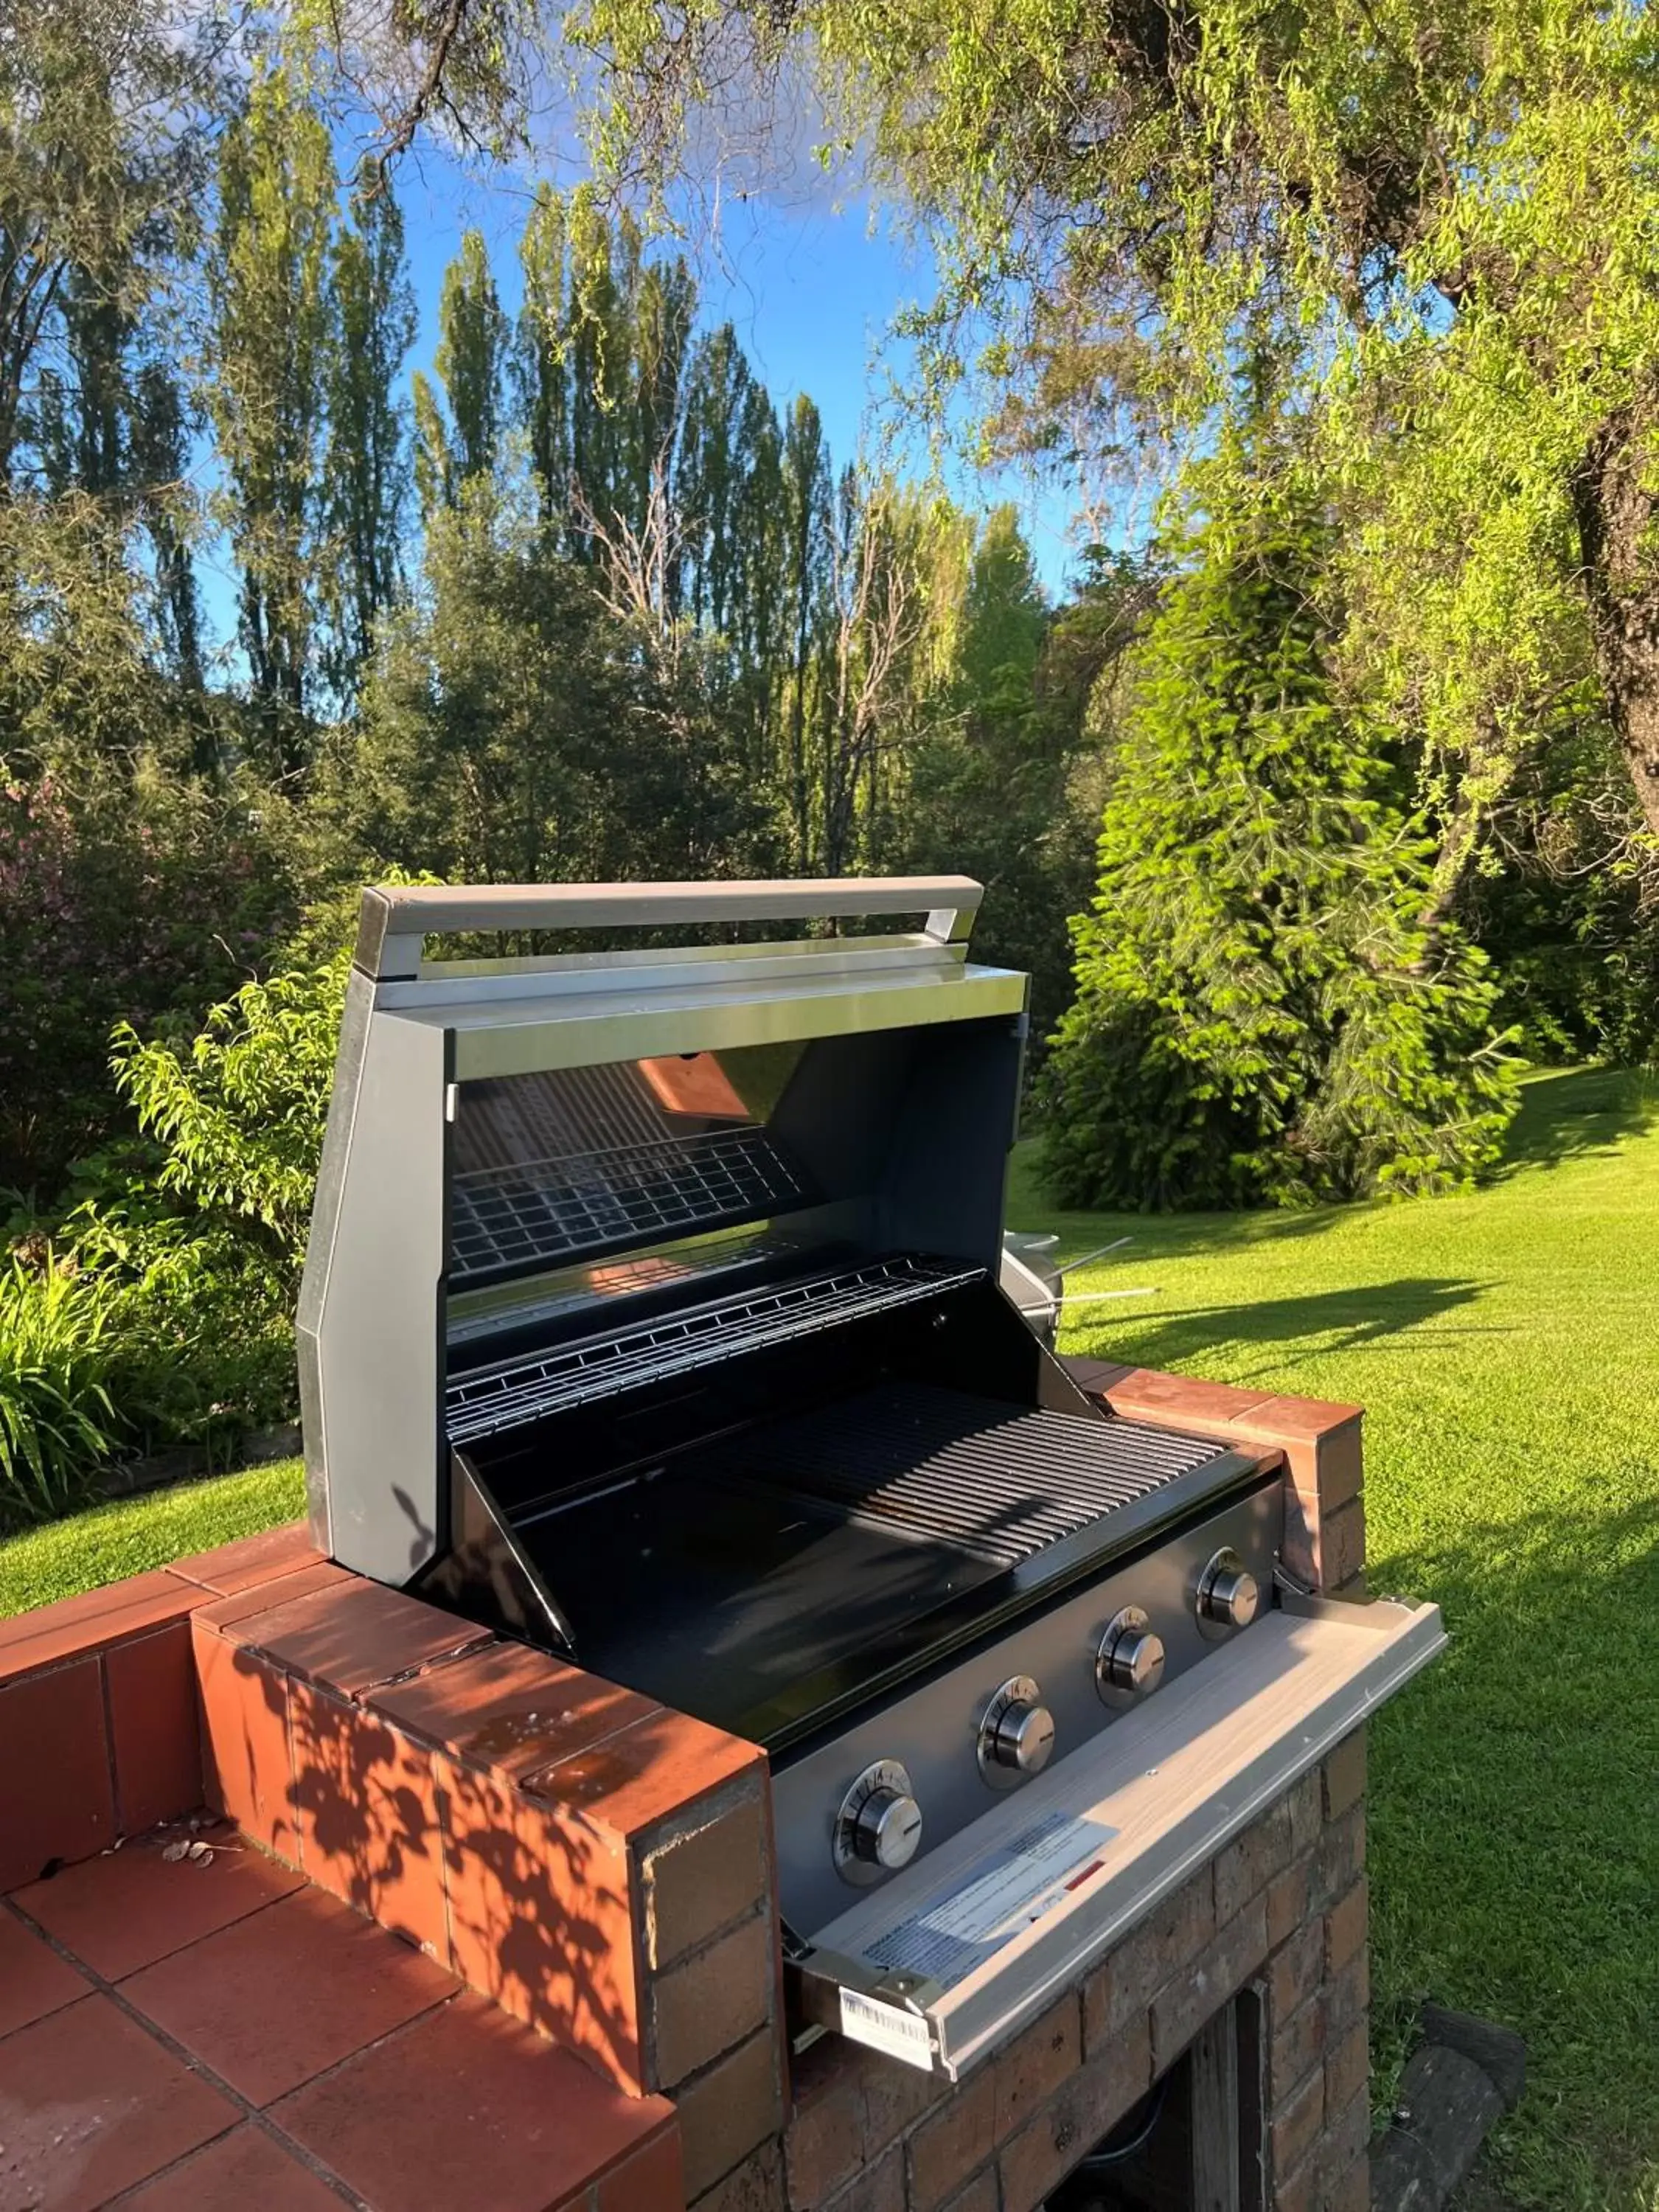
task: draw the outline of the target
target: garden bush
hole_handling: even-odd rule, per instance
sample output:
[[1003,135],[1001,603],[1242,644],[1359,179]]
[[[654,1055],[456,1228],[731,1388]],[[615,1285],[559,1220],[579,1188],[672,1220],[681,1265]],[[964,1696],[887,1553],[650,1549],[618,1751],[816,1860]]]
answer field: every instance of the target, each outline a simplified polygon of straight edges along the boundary
[[1435,912],[1431,848],[1410,811],[1406,769],[1359,708],[1342,698],[1330,664],[1333,629],[1319,598],[1327,524],[1317,500],[1291,471],[1238,493],[1218,463],[1205,512],[1133,665],[1131,702],[1110,765],[1092,910],[1073,925],[1078,994],[1057,1032],[1040,1091],[1047,1180],[1066,1204],[1139,1208],[1300,1203],[1455,1187],[1494,1162],[1513,1104],[1512,1069],[1492,1035],[1494,989],[1484,955]]
[[0,1528],[49,1518],[76,1504],[92,1474],[116,1448],[120,1427],[107,1384],[114,1285],[100,1277],[84,1277],[46,1245],[35,1254],[13,1252],[0,1275]]
[[9,1438],[0,1467],[0,1517],[15,1522],[62,1510],[82,1497],[110,1457],[183,1443],[205,1448],[210,1464],[226,1462],[247,1429],[291,1416],[296,1401],[292,1320],[330,1088],[349,954],[335,950],[245,987],[212,1010],[193,1039],[142,1038],[129,1024],[118,1024],[112,1041],[114,1085],[137,1120],[137,1133],[87,1158],[49,1220],[18,1224],[0,1312],[0,1419]]

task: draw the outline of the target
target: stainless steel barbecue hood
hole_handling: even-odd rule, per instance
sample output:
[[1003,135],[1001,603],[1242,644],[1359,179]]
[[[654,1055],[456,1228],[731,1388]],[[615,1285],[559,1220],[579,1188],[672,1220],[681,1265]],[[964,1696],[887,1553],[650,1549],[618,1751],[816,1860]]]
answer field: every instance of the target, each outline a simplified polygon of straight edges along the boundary
[[[299,1340],[310,1514],[319,1545],[354,1570],[404,1585],[476,1533],[455,1525],[479,1505],[453,1483],[450,1451],[526,1417],[585,1404],[679,1364],[688,1371],[761,1335],[906,1300],[944,1272],[994,1272],[1000,1255],[1002,1158],[1012,1133],[1023,1040],[1025,978],[968,963],[965,940],[982,892],[967,878],[864,881],[372,890],[365,893],[301,1301]],[[427,961],[424,939],[500,932],[664,931],[911,916],[915,931],[481,960]],[[742,1293],[793,1272],[794,1311],[754,1312]],[[648,1326],[672,1285],[677,1319],[672,1342]],[[589,1340],[605,1311],[620,1324],[603,1358]],[[544,1373],[513,1363],[534,1337]],[[696,1283],[710,1293],[688,1319],[685,1289]],[[584,1340],[562,1365],[559,1344]]]

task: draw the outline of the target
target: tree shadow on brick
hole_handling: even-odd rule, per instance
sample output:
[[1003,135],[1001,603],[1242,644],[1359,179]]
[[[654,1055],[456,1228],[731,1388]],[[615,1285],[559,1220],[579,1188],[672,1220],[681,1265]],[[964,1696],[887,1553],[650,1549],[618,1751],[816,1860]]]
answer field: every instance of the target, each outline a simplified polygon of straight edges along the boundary
[[281,1791],[297,1839],[280,1850],[310,1878],[383,1926],[428,1951],[461,1978],[631,2090],[640,2086],[640,2055],[625,1856],[598,1824],[557,1813],[497,1780],[435,1754],[372,1711],[285,1676],[252,1650],[238,1646],[233,1660],[243,1703],[245,1758],[269,1759],[272,1728],[292,1706],[289,1770]]

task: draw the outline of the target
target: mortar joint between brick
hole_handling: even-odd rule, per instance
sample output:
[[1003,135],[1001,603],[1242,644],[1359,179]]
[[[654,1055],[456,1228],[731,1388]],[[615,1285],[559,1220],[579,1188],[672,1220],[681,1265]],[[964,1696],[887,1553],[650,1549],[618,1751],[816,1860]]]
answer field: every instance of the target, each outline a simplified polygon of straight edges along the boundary
[[744,1910],[729,1918],[705,1937],[675,1956],[668,1965],[647,1967],[647,1979],[654,1984],[702,1960],[719,1944],[754,1921],[769,1917],[769,1896],[763,1892]]
[[94,1655],[98,1677],[113,1832],[110,1839],[112,1844],[125,1833],[124,1816],[119,1791],[117,1770],[114,1717],[105,1651],[101,1650]]

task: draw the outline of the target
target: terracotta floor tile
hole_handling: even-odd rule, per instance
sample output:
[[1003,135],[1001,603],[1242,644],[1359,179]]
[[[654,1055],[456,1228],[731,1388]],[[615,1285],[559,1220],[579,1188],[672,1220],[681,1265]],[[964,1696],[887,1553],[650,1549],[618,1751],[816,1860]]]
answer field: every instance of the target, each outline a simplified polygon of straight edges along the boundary
[[212,2086],[184,2067],[103,1994],[94,1994],[15,2033],[0,2045],[0,2205],[49,2208],[49,2212],[88,2212],[233,2125],[239,2110]]
[[630,1837],[763,1760],[760,1749],[690,1717],[663,1709],[589,1749],[525,1778],[522,1787],[540,1798],[583,1811],[621,1836]]
[[301,1868],[310,1880],[447,1964],[448,1955],[442,1850],[431,1753],[390,1726],[376,1710],[337,1698],[295,1678],[290,1684],[293,1795]]
[[481,1998],[465,1993],[449,2005],[282,2101],[271,2117],[370,2203],[406,2212],[454,2212],[459,2204],[500,2212],[544,2212],[590,2177],[617,2164],[672,2118],[672,2108],[660,2098],[634,2100],[604,2086],[579,2059],[545,2043]]
[[37,1933],[25,1925],[3,1903],[0,1903],[0,2037],[5,2036],[88,1994],[90,1984],[64,1960]]
[[465,1657],[431,1667],[411,1680],[372,1692],[370,1703],[426,1742],[514,1779],[566,1758],[658,1710],[652,1701],[518,1644],[501,1643]]
[[117,1820],[120,1833],[131,1836],[194,1812],[203,1802],[202,1756],[191,1632],[187,1621],[179,1621],[109,1650],[104,1662],[115,1772]]
[[255,2105],[263,2106],[452,1994],[458,1986],[453,1977],[408,1946],[314,1888],[306,1887],[122,1982],[121,1995]]
[[259,2126],[246,2123],[123,2200],[123,2212],[338,2212],[341,2198]]
[[159,1569],[0,1620],[0,1680],[106,1647],[108,1644],[167,1621],[185,1618],[199,1598],[199,1591],[168,1571]]
[[294,1812],[287,1678],[258,1655],[205,1626],[198,1615],[191,1626],[203,1727],[204,1788],[208,1802],[267,1848],[290,1860],[297,1859],[297,1828]]
[[302,1876],[250,1846],[216,1850],[211,1863],[167,1862],[161,1856],[161,1842],[145,1838],[74,1867],[17,1893],[15,1903],[106,1980],[116,1981],[264,1907],[302,1885]]
[[76,1861],[102,1850],[114,1840],[114,1809],[100,1662],[93,1656],[0,1687],[0,1776],[4,1778],[3,1816],[0,1816],[0,1893],[34,1879],[53,1860]]
[[321,1558],[304,1521],[296,1521],[172,1563],[173,1571],[223,1595],[312,1565]]
[[424,1603],[359,1577],[343,1584],[319,1590],[224,1626],[227,1635],[270,1657],[286,1670],[354,1698],[374,1686],[454,1652],[492,1641],[489,1632]]

